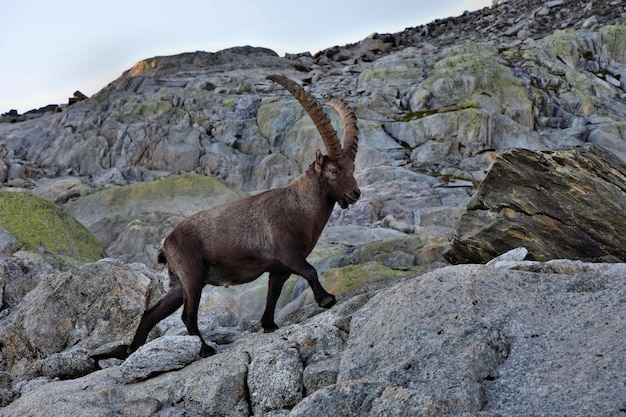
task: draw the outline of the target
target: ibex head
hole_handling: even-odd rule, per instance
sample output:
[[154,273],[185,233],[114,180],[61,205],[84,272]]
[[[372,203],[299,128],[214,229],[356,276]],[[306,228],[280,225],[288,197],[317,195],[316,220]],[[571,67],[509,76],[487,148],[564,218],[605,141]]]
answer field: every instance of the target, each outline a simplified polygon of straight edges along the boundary
[[345,101],[334,97],[326,103],[334,108],[339,114],[344,125],[344,140],[343,149],[335,130],[332,125],[328,116],[320,104],[302,87],[286,77],[278,75],[271,75],[267,78],[284,87],[297,99],[312,119],[320,134],[326,147],[327,155],[323,155],[318,149],[316,154],[315,165],[315,170],[321,180],[327,187],[327,194],[344,209],[358,200],[361,194],[354,177],[355,159],[358,148],[358,134],[357,119],[355,113]]

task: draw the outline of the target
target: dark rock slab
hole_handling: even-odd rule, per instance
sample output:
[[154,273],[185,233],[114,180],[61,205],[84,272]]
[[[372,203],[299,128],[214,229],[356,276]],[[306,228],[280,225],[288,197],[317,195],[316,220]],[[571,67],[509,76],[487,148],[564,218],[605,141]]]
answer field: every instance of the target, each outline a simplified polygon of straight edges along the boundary
[[593,261],[609,261],[626,260],[626,164],[612,154],[600,147],[591,145],[564,150],[538,151],[510,149],[497,158],[469,204],[456,229],[449,249],[444,255],[451,263],[483,263],[514,248],[523,247],[528,249],[527,260],[574,259]]

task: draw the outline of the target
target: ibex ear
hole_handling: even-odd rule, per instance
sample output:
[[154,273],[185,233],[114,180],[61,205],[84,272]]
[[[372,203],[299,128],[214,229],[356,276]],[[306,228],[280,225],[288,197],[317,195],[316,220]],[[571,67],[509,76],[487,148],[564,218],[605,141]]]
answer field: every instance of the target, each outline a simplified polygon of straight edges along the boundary
[[323,155],[319,149],[316,151],[315,160],[315,170],[318,175],[321,175],[323,171],[325,165],[327,161],[327,158]]
[[326,159],[319,149],[316,152],[316,157],[315,155],[317,165],[322,168],[324,167],[326,163]]

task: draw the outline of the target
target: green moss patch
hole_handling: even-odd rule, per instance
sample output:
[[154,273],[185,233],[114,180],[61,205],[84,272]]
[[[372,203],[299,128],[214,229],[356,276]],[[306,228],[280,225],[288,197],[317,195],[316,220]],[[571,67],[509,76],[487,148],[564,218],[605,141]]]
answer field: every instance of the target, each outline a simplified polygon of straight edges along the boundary
[[55,204],[41,198],[24,193],[0,191],[0,226],[9,231],[17,241],[22,250],[41,251],[49,261],[64,269],[97,260],[105,256],[105,255],[94,235],[85,227]]
[[364,264],[347,266],[326,271],[322,274],[321,281],[325,289],[332,294],[339,295],[345,294],[365,287],[369,285],[376,284],[390,283],[409,276],[414,276],[417,270],[399,270],[390,268],[377,262],[369,262]]

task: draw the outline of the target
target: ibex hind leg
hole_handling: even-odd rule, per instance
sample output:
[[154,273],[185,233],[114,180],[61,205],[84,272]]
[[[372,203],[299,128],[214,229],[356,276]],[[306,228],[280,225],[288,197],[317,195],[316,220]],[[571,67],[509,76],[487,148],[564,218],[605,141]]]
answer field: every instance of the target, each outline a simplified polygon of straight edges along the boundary
[[200,352],[200,356],[204,358],[215,354],[216,352],[214,348],[206,344],[200,333],[198,325],[198,311],[202,293],[202,289],[204,285],[202,279],[203,271],[199,271],[191,275],[185,282],[183,290],[184,302],[184,306],[182,315],[182,319],[188,331],[189,335],[196,336],[200,338],[202,344]]
[[175,312],[183,303],[183,289],[179,277],[170,271],[170,282],[168,292],[152,307],[144,312],[143,316],[137,329],[133,340],[128,349],[129,354],[137,350],[140,346],[144,344],[151,329],[160,321]]

